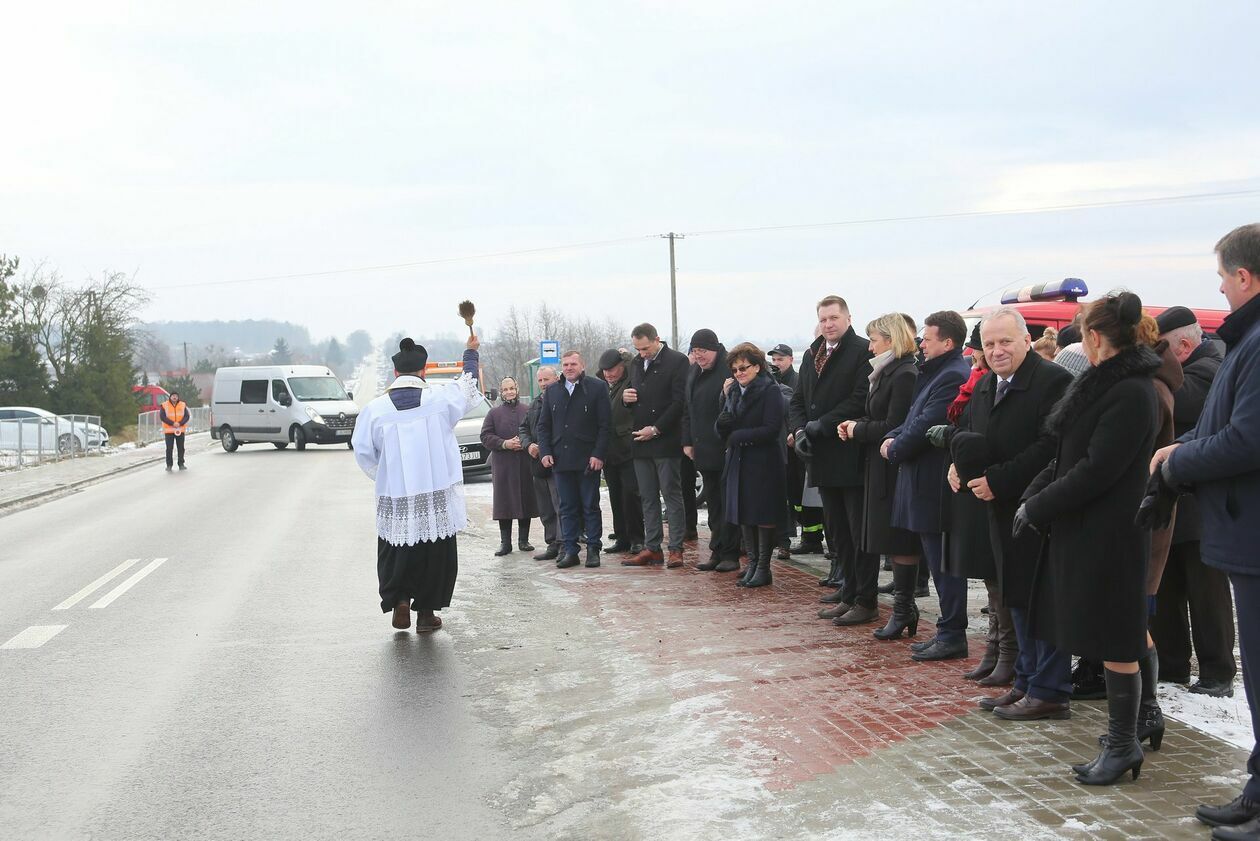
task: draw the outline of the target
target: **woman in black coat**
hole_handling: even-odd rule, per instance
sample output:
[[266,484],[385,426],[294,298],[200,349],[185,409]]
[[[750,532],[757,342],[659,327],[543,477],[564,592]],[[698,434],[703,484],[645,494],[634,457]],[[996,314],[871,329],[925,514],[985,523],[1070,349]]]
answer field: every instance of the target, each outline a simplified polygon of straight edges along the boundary
[[1139,297],[1126,292],[1096,300],[1086,308],[1082,324],[1083,342],[1091,367],[1075,380],[1049,416],[1048,429],[1059,437],[1057,457],[1031,484],[1013,522],[1016,536],[1029,527],[1049,537],[1033,576],[1029,610],[1030,635],[1066,651],[1104,661],[1110,723],[1102,752],[1093,762],[1073,766],[1078,781],[1090,785],[1112,784],[1130,770],[1136,779],[1144,757],[1135,733],[1142,686],[1137,662],[1147,654],[1146,568],[1150,552],[1150,533],[1139,528],[1134,521],[1147,484],[1149,462],[1157,425],[1156,395],[1152,379],[1161,362],[1148,345],[1151,320],[1144,321]]
[[879,555],[889,555],[893,559],[894,597],[893,611],[886,626],[874,632],[876,639],[894,639],[906,631],[911,637],[917,633],[918,611],[914,599],[917,565],[922,543],[916,534],[891,526],[892,505],[898,470],[878,453],[886,433],[904,423],[911,403],[917,374],[914,337],[901,313],[891,313],[880,317],[866,326],[872,357],[865,416],[858,420],[846,420],[838,425],[840,440],[859,442],[865,450],[864,520],[861,534],[859,564],[870,564],[869,570],[859,566],[854,599],[843,600],[855,606],[832,621],[837,625],[851,625],[876,619],[876,565]]
[[783,445],[785,406],[778,385],[769,374],[764,354],[754,344],[742,343],[728,353],[727,360],[733,379],[727,381],[723,407],[714,426],[726,445],[725,489],[727,521],[741,527],[749,563],[744,575],[737,582],[738,586],[759,587],[772,583],[770,566],[776,531],[786,498],[786,452]]

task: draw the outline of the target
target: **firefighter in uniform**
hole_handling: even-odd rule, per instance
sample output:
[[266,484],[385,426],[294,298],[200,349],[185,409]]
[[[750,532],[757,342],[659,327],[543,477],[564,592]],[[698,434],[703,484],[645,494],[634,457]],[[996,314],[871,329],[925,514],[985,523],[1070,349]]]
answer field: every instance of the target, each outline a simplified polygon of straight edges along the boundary
[[173,470],[173,450],[178,449],[178,468],[185,471],[185,442],[184,437],[190,414],[186,403],[182,402],[177,392],[171,392],[167,400],[159,408],[160,418],[165,438],[166,454],[166,471]]

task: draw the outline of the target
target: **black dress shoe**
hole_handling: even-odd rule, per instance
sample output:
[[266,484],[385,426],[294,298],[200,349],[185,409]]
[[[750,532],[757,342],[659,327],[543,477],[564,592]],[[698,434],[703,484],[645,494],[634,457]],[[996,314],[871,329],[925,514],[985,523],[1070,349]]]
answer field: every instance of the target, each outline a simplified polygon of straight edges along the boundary
[[503,542],[494,554],[497,557],[501,557],[510,554],[513,550],[510,542]]
[[616,540],[605,550],[611,553],[625,553],[631,550],[631,544],[627,541]]
[[877,586],[877,592],[880,594],[892,594],[894,591],[894,582],[890,580],[887,584]]
[[518,544],[519,551],[526,552],[532,552],[536,548],[527,541],[520,541]]
[[739,561],[736,559],[720,560],[714,568],[714,571],[722,573],[739,571],[740,567]]
[[638,555],[645,549],[643,542],[635,542],[630,544],[630,547],[625,554]]
[[878,610],[873,607],[865,607],[860,605],[856,605],[840,616],[833,619],[833,625],[840,626],[848,626],[868,623],[876,621],[879,617]]
[[1201,822],[1210,826],[1237,826],[1256,819],[1260,817],[1260,801],[1250,799],[1245,795],[1240,795],[1232,801],[1226,804],[1215,806],[1201,805],[1196,808],[1195,815]]
[[580,565],[580,560],[577,553],[568,553],[560,558],[555,565],[559,569],[564,569],[574,567]]
[[1216,841],[1238,841],[1260,839],[1260,819],[1255,819],[1245,823],[1233,826],[1219,826],[1213,829],[1210,837]]
[[934,636],[929,639],[915,642],[910,644],[910,649],[914,652],[918,652],[926,650],[929,647],[938,639]]
[[911,659],[918,662],[924,662],[967,658],[967,644],[965,640],[954,643],[944,642],[938,639],[932,645],[925,649],[912,654]]
[[586,553],[585,567],[590,568],[595,568],[600,567],[600,551],[588,546]]
[[712,552],[707,561],[696,565],[696,569],[702,571],[711,571],[715,570],[719,562],[718,552]]
[[1010,704],[995,707],[993,711],[996,716],[1006,720],[1017,721],[1060,720],[1071,718],[1069,702],[1055,703],[1026,696],[1018,701]]
[[1225,681],[1205,679],[1201,679],[1190,688],[1190,693],[1207,695],[1213,697],[1233,697],[1235,692],[1232,681]]
[[543,551],[533,556],[534,560],[542,561],[549,560],[554,560],[558,558],[560,549],[559,544],[554,543],[548,545]]

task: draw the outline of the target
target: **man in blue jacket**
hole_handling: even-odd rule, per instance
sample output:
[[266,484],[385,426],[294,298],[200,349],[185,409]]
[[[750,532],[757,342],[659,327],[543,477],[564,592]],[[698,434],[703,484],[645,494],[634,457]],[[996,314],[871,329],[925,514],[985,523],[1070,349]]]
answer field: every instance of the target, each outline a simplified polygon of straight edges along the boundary
[[[1211,386],[1197,425],[1173,444],[1156,452],[1150,468],[1161,471],[1163,481],[1170,487],[1192,487],[1198,502],[1202,528],[1201,549],[1203,563],[1228,573],[1234,588],[1243,678],[1255,733],[1260,734],[1260,585],[1260,517],[1255,516],[1260,509],[1260,222],[1236,228],[1217,243],[1218,275],[1231,312],[1217,332],[1226,345],[1226,356]],[[1196,817],[1214,827],[1213,839],[1260,839],[1260,742],[1253,749],[1246,767],[1251,776],[1240,796],[1226,806],[1199,806]]]
[[537,433],[543,467],[553,469],[559,496],[563,551],[555,566],[562,569],[579,565],[578,546],[579,516],[585,524],[587,549],[585,566],[600,567],[602,523],[599,488],[601,472],[609,441],[611,411],[606,382],[585,374],[583,362],[577,350],[569,350],[561,357],[562,379],[548,387],[542,398],[544,402],[537,424]]
[[881,447],[881,455],[899,468],[893,504],[892,526],[918,533],[939,599],[940,615],[933,640],[911,644],[915,661],[956,659],[967,657],[966,620],[967,581],[942,572],[943,543],[941,514],[946,484],[946,452],[931,445],[926,436],[928,428],[947,422],[946,411],[969,376],[971,367],[961,354],[968,332],[963,318],[957,312],[943,311],[927,316],[921,346],[924,358],[916,384],[913,401],[904,423],[888,433]]

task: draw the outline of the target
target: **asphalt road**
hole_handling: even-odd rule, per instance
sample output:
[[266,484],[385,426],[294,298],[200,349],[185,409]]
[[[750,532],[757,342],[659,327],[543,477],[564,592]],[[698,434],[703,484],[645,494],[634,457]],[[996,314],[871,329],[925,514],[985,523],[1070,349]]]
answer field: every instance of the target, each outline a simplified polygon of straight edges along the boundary
[[[447,614],[453,632],[426,636],[392,631],[375,595],[375,543],[371,486],[344,447],[314,447],[303,453],[249,445],[232,455],[216,449],[191,460],[188,472],[168,474],[157,465],[0,520],[0,827],[4,838],[361,838],[424,835],[453,838],[531,837],[531,829],[495,802],[527,758],[507,755],[496,746],[496,722],[472,703],[482,677],[456,652],[458,610]],[[468,557],[478,556],[476,534],[466,539]],[[476,575],[466,575],[465,590],[476,590]]]

